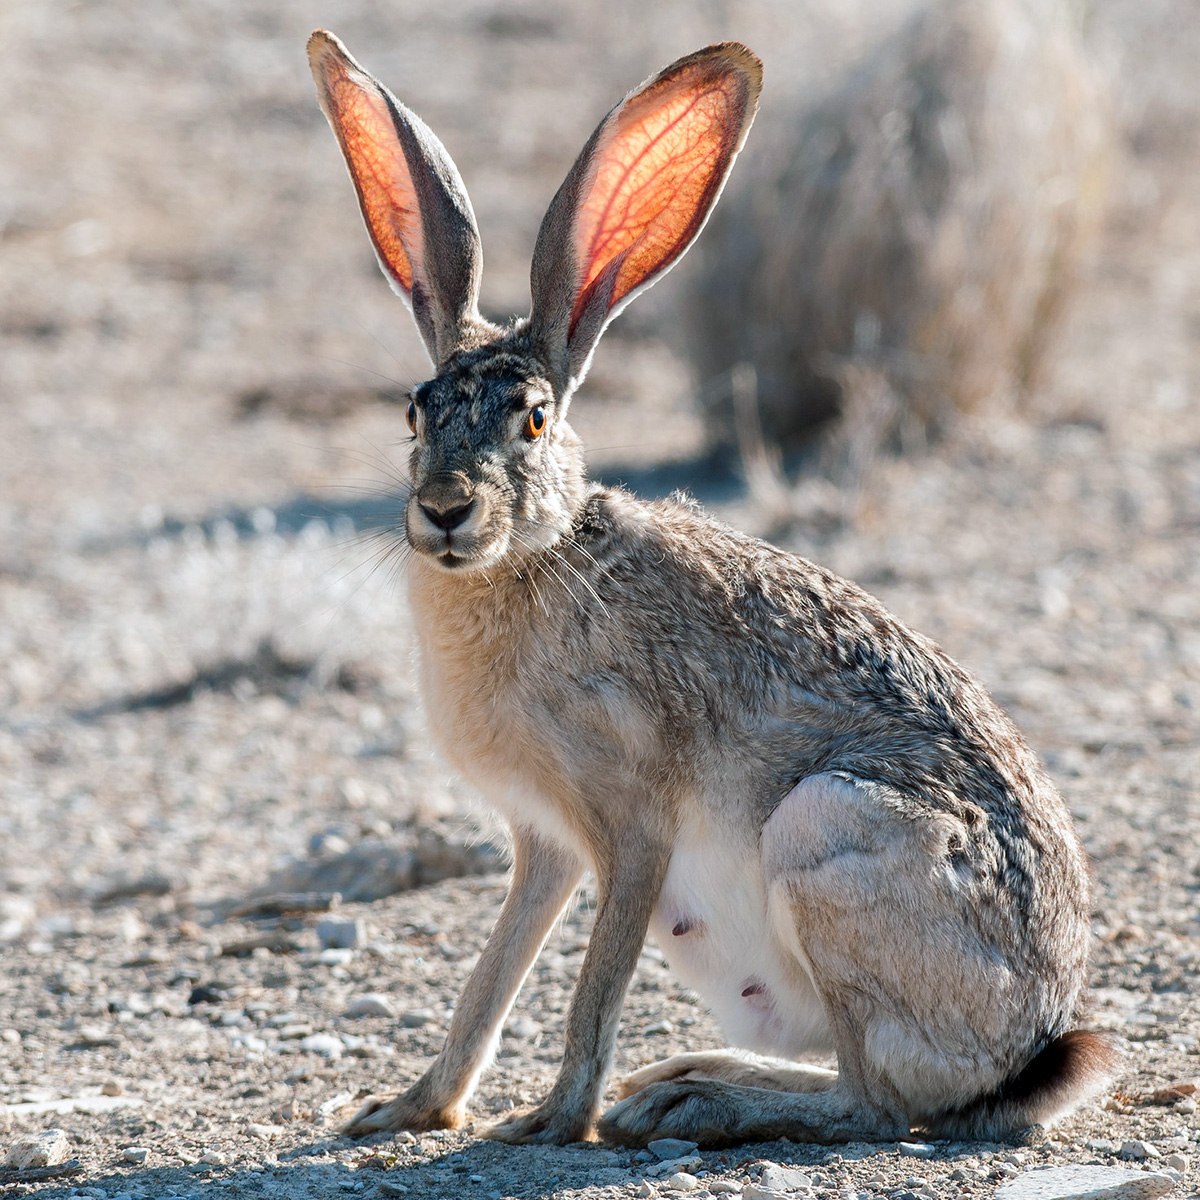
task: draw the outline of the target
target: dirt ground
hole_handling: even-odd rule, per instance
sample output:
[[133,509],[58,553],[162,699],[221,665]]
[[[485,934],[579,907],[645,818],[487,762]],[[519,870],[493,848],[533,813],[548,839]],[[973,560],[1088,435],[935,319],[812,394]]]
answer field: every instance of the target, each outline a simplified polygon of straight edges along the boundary
[[[764,52],[769,86],[763,120],[776,120],[910,7],[901,2],[582,4],[368,3],[94,0],[52,5],[16,1],[0,15],[0,571],[0,1160],[28,1134],[65,1130],[68,1162],[41,1176],[0,1166],[0,1192],[43,1197],[620,1197],[670,1190],[656,1165],[626,1149],[505,1147],[478,1138],[489,1121],[547,1090],[592,909],[586,889],[534,969],[464,1131],[350,1144],[335,1131],[357,1093],[407,1084],[431,1057],[505,890],[498,835],[429,749],[414,691],[408,621],[388,544],[372,534],[395,516],[396,396],[426,371],[417,338],[376,271],[335,147],[314,102],[302,48],[309,29],[326,24],[442,134],[471,189],[487,252],[485,310],[522,310],[532,238],[546,202],[600,113],[655,66],[708,41],[738,35]],[[759,1182],[763,1163],[797,1164],[824,1197],[991,1196],[1002,1180],[1042,1164],[1100,1163],[1177,1172],[1177,1194],[1197,1195],[1200,1119],[1186,1091],[1151,1099],[1155,1089],[1200,1077],[1200,746],[1200,143],[1194,79],[1200,16],[1187,0],[1111,0],[1091,13],[1088,41],[1110,75],[1122,145],[1107,228],[1046,383],[1023,414],[984,413],[926,452],[876,462],[837,520],[795,520],[782,531],[788,545],[859,581],[980,676],[1040,750],[1072,808],[1095,866],[1093,1024],[1119,1032],[1130,1051],[1116,1091],[1025,1146],[746,1146],[691,1162],[700,1196]],[[761,533],[777,522],[735,476],[708,471],[670,294],[688,287],[687,263],[612,329],[573,413],[598,475],[652,495],[685,484],[729,520]],[[626,1004],[617,1070],[720,1041],[715,1025],[648,944]],[[286,890],[342,893],[335,912],[254,911],[253,898]],[[799,479],[797,505],[819,507],[828,484]]]

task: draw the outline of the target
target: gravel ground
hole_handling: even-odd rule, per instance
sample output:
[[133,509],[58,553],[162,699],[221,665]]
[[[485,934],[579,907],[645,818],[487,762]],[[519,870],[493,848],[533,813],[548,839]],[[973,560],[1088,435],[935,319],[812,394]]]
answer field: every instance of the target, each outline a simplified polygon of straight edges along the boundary
[[[443,134],[471,187],[489,256],[485,306],[520,309],[532,235],[545,202],[600,111],[659,62],[722,35],[762,45],[780,100],[823,78],[906,4],[615,4],[605,7],[410,4],[404,14],[348,4],[113,0],[0,11],[7,68],[0,82],[0,858],[0,1164],[0,1192],[46,1197],[586,1197],[779,1191],[827,1197],[986,1196],[1034,1166],[1088,1163],[1169,1173],[1179,1196],[1196,1192],[1200,1123],[1190,1085],[1200,1074],[1200,746],[1200,195],[1194,64],[1200,56],[1200,21],[1186,0],[1116,0],[1096,12],[1089,36],[1116,79],[1115,115],[1128,140],[1103,245],[1064,339],[1057,370],[1025,412],[980,415],[935,449],[875,464],[851,493],[804,480],[782,510],[727,477],[697,472],[702,437],[672,333],[670,291],[688,286],[686,265],[609,334],[576,415],[598,473],[653,493],[685,482],[733,522],[773,535],[864,584],[982,677],[1042,752],[1076,815],[1095,866],[1094,1024],[1120,1032],[1130,1050],[1116,1091],[1026,1145],[748,1146],[660,1163],[626,1150],[512,1148],[477,1139],[490,1119],[538,1098],[554,1077],[565,1010],[592,913],[586,889],[536,965],[465,1131],[349,1144],[335,1130],[359,1093],[412,1081],[439,1046],[453,1002],[503,898],[502,839],[429,751],[411,675],[409,631],[387,539],[399,388],[423,373],[418,342],[377,276],[334,148],[313,101],[302,52],[309,28],[328,23]],[[711,1020],[648,944],[627,1002],[617,1069],[720,1042]],[[32,1136],[55,1165],[16,1167]]]

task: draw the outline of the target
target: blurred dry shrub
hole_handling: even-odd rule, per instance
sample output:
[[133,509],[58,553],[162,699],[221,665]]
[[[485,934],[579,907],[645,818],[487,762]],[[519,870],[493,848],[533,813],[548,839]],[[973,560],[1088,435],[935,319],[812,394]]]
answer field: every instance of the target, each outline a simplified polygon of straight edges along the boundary
[[1097,230],[1113,136],[1103,95],[1080,44],[1077,17],[1054,0],[935,0],[804,111],[784,115],[769,109],[706,236],[685,322],[714,441],[730,441],[739,424],[738,379],[751,369],[765,444],[794,447],[836,415],[852,461],[887,445],[935,433],[957,414],[1030,388],[1044,364],[1085,250]]

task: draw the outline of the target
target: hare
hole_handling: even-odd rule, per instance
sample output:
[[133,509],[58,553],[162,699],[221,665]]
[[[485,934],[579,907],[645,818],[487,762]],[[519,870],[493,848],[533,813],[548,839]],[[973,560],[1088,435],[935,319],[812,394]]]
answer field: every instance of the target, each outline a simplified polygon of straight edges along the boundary
[[[440,750],[507,819],[516,858],[510,890],[432,1066],[401,1095],[369,1099],[347,1132],[457,1127],[527,972],[586,869],[594,872],[600,893],[593,931],[568,1014],[561,1072],[543,1103],[489,1131],[504,1142],[568,1143],[594,1136],[636,1146],[667,1135],[710,1145],[783,1137],[816,1142],[894,1139],[904,1135],[1000,1137],[1057,1115],[1103,1085],[1114,1058],[1107,1040],[1076,1027],[1090,939],[1087,869],[1067,811],[1031,751],[981,687],[931,642],[906,628],[869,595],[816,565],[716,523],[684,497],[653,503],[589,482],[568,409],[607,322],[685,253],[715,203],[756,111],[762,64],[745,46],[725,42],[679,59],[633,92],[599,123],[550,205],[533,251],[531,316],[497,326],[478,314],[481,250],[472,208],[455,165],[429,128],[361,68],[332,34],[314,32],[308,47],[320,101],[344,153],[382,270],[410,307],[437,373],[412,391],[406,418],[413,435],[404,534],[414,552],[408,578],[424,704]],[[744,1052],[686,1054],[636,1072],[617,1086],[622,1100],[597,1120],[624,996],[648,930]],[[794,1062],[832,1051],[837,1071]]]

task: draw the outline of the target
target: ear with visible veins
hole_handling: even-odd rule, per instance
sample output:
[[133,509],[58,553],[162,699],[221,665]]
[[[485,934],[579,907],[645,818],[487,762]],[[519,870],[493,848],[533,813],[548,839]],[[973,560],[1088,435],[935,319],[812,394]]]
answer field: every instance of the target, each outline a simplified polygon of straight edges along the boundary
[[403,106],[350,56],[337,37],[320,29],[309,38],[308,53],[320,104],[342,149],[380,265],[395,290],[408,302],[431,358],[439,366],[459,344],[466,326],[479,319],[477,305],[482,262],[481,248],[473,211],[458,171],[441,142],[418,117]]
[[723,43],[682,58],[638,88],[608,114],[591,137],[552,202],[540,229],[533,259],[531,327],[564,393],[583,379],[595,344],[606,325],[636,293],[665,273],[695,240],[717,199],[755,115],[762,78],[761,61],[739,43]]

